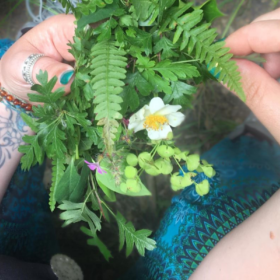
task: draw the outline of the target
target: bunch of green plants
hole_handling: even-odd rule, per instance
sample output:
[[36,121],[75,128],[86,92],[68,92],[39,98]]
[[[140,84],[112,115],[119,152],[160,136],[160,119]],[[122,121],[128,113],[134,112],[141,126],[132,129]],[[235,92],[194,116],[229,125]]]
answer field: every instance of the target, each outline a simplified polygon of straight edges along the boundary
[[[72,223],[85,222],[88,226],[80,229],[90,237],[88,244],[97,246],[107,260],[112,257],[109,250],[99,237],[102,224],[113,215],[119,227],[120,251],[126,243],[126,256],[130,254],[135,246],[140,254],[144,255],[145,249],[152,250],[156,247],[155,241],[150,238],[151,230],[138,230],[118,212],[114,213],[108,205],[116,200],[116,193],[129,196],[147,196],[151,194],[141,180],[141,176],[144,172],[154,177],[161,174],[169,177],[171,187],[175,191],[194,185],[198,194],[202,196],[209,192],[210,186],[208,179],[214,177],[216,173],[211,164],[200,160],[199,155],[192,155],[186,150],[182,151],[176,146],[171,128],[179,125],[184,119],[178,111],[191,106],[197,86],[208,79],[216,79],[224,83],[244,100],[244,96],[237,68],[222,40],[218,42],[216,30],[211,27],[211,21],[222,15],[217,7],[216,0],[209,0],[199,7],[188,1],[164,0],[83,0],[75,7],[67,0],[59,1],[76,16],[76,29],[70,51],[75,58],[75,78],[71,87],[71,94],[65,97],[63,87],[53,91],[57,78],[49,78],[47,73],[41,71],[37,77],[40,83],[31,87],[39,94],[29,94],[30,101],[44,103],[44,106],[34,107],[34,118],[23,114],[24,121],[37,133],[33,136],[25,136],[24,141],[30,145],[20,146],[20,151],[24,154],[21,161],[23,169],[28,169],[37,163],[42,164],[46,156],[52,160],[52,183],[50,191],[50,207],[53,212],[57,204],[62,211],[61,217],[65,226]],[[203,173],[206,179],[197,184],[195,178]],[[98,27],[90,28],[94,23],[99,23]]]

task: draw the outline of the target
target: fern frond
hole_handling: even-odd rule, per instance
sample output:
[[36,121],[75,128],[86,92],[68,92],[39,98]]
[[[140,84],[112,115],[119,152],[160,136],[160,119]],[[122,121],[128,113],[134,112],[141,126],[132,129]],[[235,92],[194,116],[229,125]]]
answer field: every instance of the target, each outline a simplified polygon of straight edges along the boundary
[[126,79],[126,70],[125,70],[127,58],[125,57],[126,53],[122,50],[116,48],[112,42],[102,42],[95,45],[92,49],[91,54],[93,58],[91,64],[93,78],[90,83],[94,92],[94,101],[95,107],[94,112],[96,115],[96,120],[100,120],[99,125],[104,125],[103,134],[104,142],[109,154],[112,150],[117,126],[119,125],[114,120],[123,118],[119,112],[121,109],[120,103],[124,100],[118,95],[123,91],[123,87],[125,84],[122,80]]
[[169,24],[169,29],[176,29],[173,39],[173,44],[180,40],[180,50],[185,52],[189,55],[194,57],[207,65],[209,70],[215,68],[215,72],[214,75],[217,75],[219,81],[221,81],[226,84],[232,90],[236,92],[243,101],[245,100],[245,95],[240,80],[240,75],[237,69],[235,62],[230,60],[232,58],[232,54],[228,54],[229,48],[224,48],[225,42],[219,42],[213,43],[217,35],[216,30],[210,27],[210,23],[202,23],[203,17],[203,10],[195,10],[193,11],[181,16],[177,19],[173,17]]
[[50,190],[49,199],[49,203],[51,211],[54,211],[56,202],[54,194],[55,194],[55,190],[58,184],[64,173],[65,168],[64,163],[64,159],[62,159],[57,157],[52,160],[52,166],[53,164],[52,171],[52,184]]

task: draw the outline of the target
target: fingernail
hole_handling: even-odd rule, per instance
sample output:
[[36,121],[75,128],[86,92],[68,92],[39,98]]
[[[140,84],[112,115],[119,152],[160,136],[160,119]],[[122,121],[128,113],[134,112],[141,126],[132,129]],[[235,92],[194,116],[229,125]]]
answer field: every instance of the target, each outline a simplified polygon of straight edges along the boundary
[[210,70],[209,71],[210,66],[209,68],[210,64],[210,62],[207,66],[208,70],[212,75],[213,76],[217,79],[219,79],[220,75],[220,70],[216,75],[215,73],[217,68],[215,67],[214,67]]
[[67,70],[69,71],[65,71],[64,74],[63,72],[60,78],[60,83],[64,85],[68,84],[68,83],[72,77],[74,73],[74,70]]

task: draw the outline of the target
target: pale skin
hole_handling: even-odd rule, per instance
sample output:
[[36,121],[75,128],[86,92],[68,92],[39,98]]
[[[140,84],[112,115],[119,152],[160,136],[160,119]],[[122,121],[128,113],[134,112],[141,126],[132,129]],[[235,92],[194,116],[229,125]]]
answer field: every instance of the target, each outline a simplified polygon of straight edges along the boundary
[[[190,278],[192,280],[239,280],[243,279],[250,280],[278,280],[280,276],[280,203],[280,193],[279,191],[247,220],[221,240],[205,259]],[[255,52],[263,54],[267,60],[264,69],[251,62],[241,59],[237,60],[242,77],[243,88],[247,97],[246,103],[255,114],[280,144],[280,85],[275,79],[280,77],[280,41],[279,37],[280,25],[280,10],[275,10],[274,12],[261,16],[252,23],[233,33],[226,41],[227,45],[235,55],[245,55]],[[30,90],[30,86],[25,83],[21,76],[19,67],[30,53],[45,53],[49,58],[42,58],[35,64],[33,78],[36,82],[35,74],[41,69],[47,70],[50,76],[59,75],[72,67],[61,62],[63,58],[71,62],[74,58],[68,53],[66,43],[71,41],[74,33],[74,17],[61,15],[52,18],[41,24],[29,32],[9,49],[0,62],[0,80],[3,86],[23,99],[27,99],[27,94]],[[4,194],[11,177],[19,162],[21,156],[13,146],[8,147],[9,155],[4,157],[5,162],[0,169],[0,200]],[[10,110],[0,103],[0,148],[4,149],[3,138],[1,131],[1,123],[8,123],[11,119],[15,120],[17,112],[13,111],[14,116],[10,117]],[[67,93],[70,89],[71,80],[65,88]],[[32,133],[30,129],[25,126],[26,133]],[[58,82],[56,87],[63,86]],[[17,129],[16,123],[13,129]]]

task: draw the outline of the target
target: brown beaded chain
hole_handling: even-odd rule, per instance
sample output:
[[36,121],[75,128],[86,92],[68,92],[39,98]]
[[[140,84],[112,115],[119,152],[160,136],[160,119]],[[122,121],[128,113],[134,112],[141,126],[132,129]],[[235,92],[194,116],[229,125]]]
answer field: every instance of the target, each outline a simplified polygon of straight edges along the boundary
[[5,104],[5,101],[14,108],[21,111],[22,112],[24,112],[30,115],[32,115],[32,105],[14,96],[9,93],[3,88],[1,87],[1,83],[0,86],[0,102],[4,101]]

